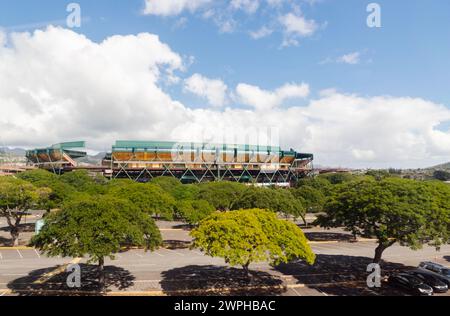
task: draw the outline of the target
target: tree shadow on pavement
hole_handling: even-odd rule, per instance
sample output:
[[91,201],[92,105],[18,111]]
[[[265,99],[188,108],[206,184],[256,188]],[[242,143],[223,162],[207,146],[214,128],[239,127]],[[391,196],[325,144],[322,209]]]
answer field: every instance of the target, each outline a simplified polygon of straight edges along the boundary
[[169,295],[186,296],[232,295],[243,296],[272,295],[279,295],[286,291],[283,285],[282,280],[265,272],[255,271],[250,271],[251,275],[250,279],[246,277],[242,269],[219,266],[208,265],[204,266],[194,265],[173,269],[162,272],[162,277],[161,286],[165,294]]
[[[98,296],[104,294],[100,289],[98,279],[97,266],[93,265],[80,264],[81,272],[81,288],[69,288],[66,281],[71,272],[64,272],[48,278],[48,274],[59,268],[59,266],[31,271],[27,276],[16,279],[8,283],[7,287],[16,294],[23,296],[84,296],[89,295]],[[114,266],[105,266],[104,274],[105,276],[105,289],[109,290],[123,290],[134,285],[134,281],[135,277],[127,270]]]
[[305,234],[306,238],[310,241],[331,241],[350,242],[356,242],[356,239],[350,234],[343,233],[321,232],[305,232]]
[[11,242],[12,242],[10,238],[7,238],[0,236],[0,247],[6,247],[11,246]]
[[164,247],[168,248],[169,249],[186,249],[190,247],[192,243],[191,241],[175,240],[164,240],[163,243]]
[[[397,296],[405,294],[383,282],[381,288],[375,289],[369,289],[367,286],[367,278],[371,272],[366,272],[368,265],[372,263],[372,259],[367,257],[360,257],[340,255],[322,255],[317,255],[315,264],[311,266],[303,262],[295,262],[287,264],[281,264],[274,269],[286,275],[291,275],[296,279],[299,284],[305,284],[306,287],[315,289],[327,295],[346,296],[373,296],[382,295]],[[382,277],[391,275],[393,273],[414,268],[397,263],[383,262],[380,264]]]
[[[23,223],[19,225],[19,228],[20,232],[34,232],[35,230],[35,223]],[[8,226],[3,226],[5,227],[0,227],[0,231],[7,232],[9,233],[10,231],[10,227]]]

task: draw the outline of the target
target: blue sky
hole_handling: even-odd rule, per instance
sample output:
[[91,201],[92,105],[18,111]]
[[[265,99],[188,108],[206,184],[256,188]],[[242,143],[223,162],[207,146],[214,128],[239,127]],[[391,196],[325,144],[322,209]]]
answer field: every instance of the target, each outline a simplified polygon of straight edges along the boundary
[[[157,34],[176,51],[196,57],[196,63],[189,69],[193,72],[199,72],[211,77],[219,77],[231,84],[243,81],[256,84],[267,89],[275,88],[288,81],[308,81],[315,91],[332,87],[340,90],[370,95],[387,94],[397,96],[423,97],[440,103],[450,104],[450,57],[450,2],[446,0],[415,0],[377,1],[382,7],[382,29],[371,29],[366,26],[366,6],[372,1],[358,0],[323,0],[311,5],[303,4],[302,9],[307,17],[328,25],[311,37],[302,40],[299,46],[280,49],[282,35],[277,33],[260,40],[251,40],[247,32],[256,30],[267,24],[270,14],[263,12],[250,18],[244,14],[236,14],[239,25],[233,33],[222,33],[208,20],[203,19],[197,14],[183,13],[177,16],[165,17],[143,15],[144,0],[80,0],[83,18],[87,19],[77,31],[96,41],[100,41],[109,36],[117,34],[135,34],[141,32],[149,32]],[[53,0],[31,1],[14,1],[0,0],[0,25],[4,28],[31,31],[42,23],[64,21],[67,15],[65,8],[70,1]],[[362,52],[360,65],[352,65],[333,63],[319,64],[328,58],[335,58],[353,52]],[[176,27],[181,18],[188,19],[184,27]]]
[[[287,98],[276,106],[283,108],[309,106],[313,100],[320,100],[324,89],[368,99],[381,97],[419,99],[450,109],[450,2],[446,0],[376,0],[381,7],[382,28],[369,28],[366,23],[368,13],[365,8],[373,1],[357,0],[280,0],[278,5],[270,5],[267,0],[233,0],[214,1],[166,15],[156,12],[144,14],[145,0],[78,0],[82,10],[82,27],[70,30],[85,35],[90,41],[98,43],[111,36],[144,33],[157,34],[162,43],[181,56],[185,67],[176,69],[175,74],[182,82],[194,74],[221,81],[229,90],[226,106],[234,109],[245,108],[250,103],[234,96],[240,92],[234,89],[242,83],[267,91],[273,91],[289,83],[307,83],[310,90],[307,97]],[[18,0],[12,1],[0,0],[0,28],[6,33],[45,30],[48,24],[65,26],[67,1],[53,0],[29,1]],[[364,157],[359,162],[349,159],[342,159],[344,165],[367,166],[401,165],[408,160],[408,154],[397,162],[395,158],[384,160],[380,157],[382,149],[378,140],[371,144],[361,140],[360,146],[352,150],[354,159]],[[193,93],[181,84],[159,84],[158,87],[173,99],[180,102],[188,109],[203,109],[208,100],[201,92]],[[290,14],[314,25],[314,30],[307,34],[288,32],[280,19]],[[413,158],[412,166],[421,166],[431,162],[445,162],[448,152],[446,147]],[[446,143],[450,124],[446,118],[438,122],[433,118],[424,130],[431,128],[444,134]],[[315,138],[292,144],[320,152],[319,141],[311,145]],[[440,141],[430,140],[425,136],[413,143],[435,148]],[[336,158],[322,160],[327,164],[338,165],[343,154],[336,152]],[[265,28],[268,35],[258,39],[252,38],[251,33]],[[233,1],[242,4],[239,9],[229,9]],[[253,1],[259,4],[257,8],[246,10]],[[288,146],[293,142],[288,139],[283,141]],[[407,134],[416,135],[413,127]],[[28,145],[21,141],[14,141],[19,145]],[[335,156],[325,150],[323,155]],[[401,131],[398,138],[407,135]],[[228,22],[233,26],[225,28]],[[223,108],[215,111],[227,111]]]

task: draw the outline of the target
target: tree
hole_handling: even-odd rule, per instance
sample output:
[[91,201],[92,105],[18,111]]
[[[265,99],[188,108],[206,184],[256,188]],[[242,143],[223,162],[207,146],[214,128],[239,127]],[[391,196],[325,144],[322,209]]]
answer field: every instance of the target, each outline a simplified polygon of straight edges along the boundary
[[130,180],[115,180],[110,183],[108,187],[108,195],[128,200],[137,206],[141,210],[150,215],[153,215],[168,220],[173,220],[175,204],[174,198],[157,185],[150,183],[137,183]]
[[102,288],[104,284],[104,261],[106,256],[114,260],[114,254],[120,251],[121,247],[130,245],[146,247],[146,249],[153,250],[161,244],[162,240],[160,233],[153,220],[128,201],[115,198],[109,196],[96,195],[88,197],[76,198],[64,204],[61,210],[47,216],[45,224],[39,234],[32,238],[31,244],[49,256],[78,257],[89,256],[88,263],[98,263],[99,283]]
[[159,186],[166,192],[170,194],[174,198],[179,201],[180,200],[193,200],[197,199],[199,188],[197,185],[189,184],[183,184],[178,180],[174,178],[170,177],[159,177],[152,180],[151,183]]
[[332,185],[340,184],[354,180],[356,177],[349,173],[330,173],[328,174],[324,174],[319,176],[319,178],[325,179],[329,181]]
[[449,181],[450,179],[450,172],[442,170],[435,170],[433,174],[433,178],[442,181]]
[[343,227],[357,236],[377,239],[378,245],[375,251],[374,262],[380,263],[384,250],[398,242],[403,246],[407,246],[415,250],[421,248],[424,243],[428,243],[437,247],[448,241],[449,227],[449,205],[450,195],[449,190],[430,183],[394,178],[389,178],[379,181],[372,179],[364,179],[339,185],[324,207],[326,214],[319,217],[316,223],[326,228]]
[[293,189],[292,192],[293,196],[302,201],[307,211],[311,213],[316,213],[321,212],[325,203],[326,199],[325,195],[321,191],[317,189],[312,186],[305,185],[298,188]]
[[67,197],[75,192],[75,189],[70,185],[61,181],[59,177],[53,173],[41,169],[37,169],[28,171],[18,174],[18,178],[29,182],[38,188],[50,188],[51,192],[47,199],[43,202],[42,208],[47,210],[48,212],[52,209],[59,208],[63,202]]
[[249,277],[249,265],[253,262],[262,262],[267,261],[273,265],[290,262],[295,259],[305,260],[309,264],[314,264],[315,257],[303,232],[294,223],[278,219],[274,212],[256,209],[215,213],[201,222],[199,226],[190,233],[193,238],[193,247],[198,248],[210,256],[224,258],[226,262],[234,266],[238,265],[242,266],[246,276]]
[[255,208],[268,210],[275,211],[276,207],[275,195],[277,195],[273,189],[265,188],[260,188],[252,186],[244,189],[238,197],[232,204],[231,209],[234,210],[247,209],[251,209]]
[[63,174],[60,178],[61,181],[71,186],[76,190],[80,192],[83,192],[91,194],[100,194],[105,193],[106,178],[100,175],[96,175],[94,176],[89,174],[88,170],[77,170]]
[[22,219],[28,212],[28,211],[34,207],[45,204],[51,192],[51,190],[47,188],[37,188],[30,183],[23,180],[10,177],[0,177],[0,216],[5,217],[9,228],[12,240],[12,246],[18,246],[19,242],[20,226]]
[[176,207],[176,211],[177,215],[191,225],[196,225],[202,220],[206,218],[210,215],[215,212],[215,208],[206,201],[204,200],[186,200],[182,201],[178,201]]
[[264,209],[283,214],[285,217],[292,216],[295,218],[301,217],[305,221],[305,209],[302,203],[302,201],[293,196],[288,190],[284,189],[250,187],[247,187],[239,197],[232,205],[232,210],[247,209],[254,209],[252,208]]
[[198,199],[206,200],[218,210],[223,211],[230,210],[234,202],[247,187],[243,184],[232,182],[224,182],[213,182],[201,184],[200,183],[199,188]]

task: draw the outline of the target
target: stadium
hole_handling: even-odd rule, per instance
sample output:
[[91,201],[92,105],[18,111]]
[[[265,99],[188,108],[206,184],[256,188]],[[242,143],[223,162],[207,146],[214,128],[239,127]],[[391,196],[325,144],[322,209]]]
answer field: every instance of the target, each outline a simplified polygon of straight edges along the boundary
[[46,148],[39,148],[27,151],[26,156],[29,165],[60,174],[79,169],[84,169],[100,173],[111,179],[122,178],[127,178],[135,181],[146,182],[156,177],[165,176],[171,176],[178,179],[184,183],[198,183],[212,181],[230,181],[268,185],[288,186],[313,172],[313,154],[301,153],[292,150],[283,150],[277,146],[242,145],[232,144],[213,144],[186,142],[182,143],[151,141],[116,141],[110,152],[106,154],[101,163],[96,165],[81,163],[76,161],[87,156],[85,141],[73,142],[56,144]]

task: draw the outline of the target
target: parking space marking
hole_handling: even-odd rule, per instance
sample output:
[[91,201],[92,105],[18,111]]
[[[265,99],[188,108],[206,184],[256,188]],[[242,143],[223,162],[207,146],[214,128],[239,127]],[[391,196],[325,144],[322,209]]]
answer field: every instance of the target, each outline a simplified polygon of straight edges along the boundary
[[297,296],[303,296],[294,288],[292,288],[293,292],[296,293]]
[[35,252],[39,259],[40,258],[41,258],[40,254],[39,253],[35,248],[34,250]]
[[136,253],[134,254],[140,258],[143,258],[144,256],[140,254]]
[[152,252],[161,257],[164,257],[164,255],[159,253],[159,252],[156,251]]
[[0,260],[4,259],[3,258],[3,257],[0,251]]
[[319,289],[316,290],[324,296],[329,296],[329,295]]
[[19,255],[21,259],[23,259],[23,255],[21,253],[17,248],[16,250]]

